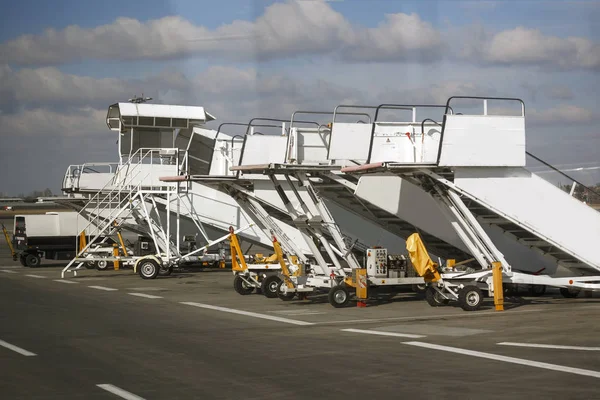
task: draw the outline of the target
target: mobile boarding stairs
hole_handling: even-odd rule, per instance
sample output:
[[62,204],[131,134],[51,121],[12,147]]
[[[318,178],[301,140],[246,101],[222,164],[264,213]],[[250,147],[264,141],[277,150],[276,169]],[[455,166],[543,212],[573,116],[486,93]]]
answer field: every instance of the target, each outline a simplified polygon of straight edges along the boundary
[[[481,303],[481,289],[494,293],[492,266],[496,265],[505,283],[557,286],[566,297],[570,290],[599,290],[600,277],[592,275],[598,273],[600,262],[592,244],[600,238],[600,214],[524,168],[526,164],[524,103],[518,99],[494,99],[452,97],[446,105],[441,129],[432,127],[438,122],[428,123],[428,133],[423,132],[427,121],[406,123],[378,123],[377,118],[380,110],[387,107],[415,109],[415,105],[382,105],[376,108],[374,122],[351,126],[333,124],[327,155],[329,161],[336,160],[336,146],[341,159],[364,160],[360,165],[342,167],[340,173],[364,177],[368,174],[375,174],[381,177],[398,176],[420,188],[436,202],[465,246],[483,269],[474,273],[455,272],[438,275],[421,271],[427,280],[438,282],[430,286],[429,297],[435,305],[451,300],[459,300],[465,309],[478,308]],[[518,243],[535,250],[578,276],[554,277],[546,275],[535,275],[514,271],[480,223],[497,227]],[[312,168],[284,162],[241,166],[232,169],[249,173],[264,173],[270,176],[286,171],[306,172]],[[483,115],[453,114],[449,103],[458,99],[481,100],[484,106]],[[520,114],[513,116],[491,115],[487,112],[488,100],[504,102],[517,101],[520,106]],[[300,174],[294,173],[303,185],[309,182]],[[387,187],[381,186],[376,191],[385,196]],[[557,217],[553,211],[558,209],[564,211]],[[288,152],[285,160],[290,161]]]
[[[416,137],[412,131],[381,132],[374,123],[369,131],[363,132],[353,140],[344,139],[347,147],[360,154],[366,161],[363,165],[343,167],[341,171],[348,174],[385,176],[397,175],[419,186],[438,202],[450,220],[456,221],[456,231],[483,269],[473,273],[445,273],[426,277],[430,283],[430,297],[434,304],[458,299],[465,310],[479,307],[482,289],[494,293],[492,266],[498,266],[503,282],[510,283],[555,286],[568,298],[572,290],[600,290],[600,254],[594,249],[600,238],[600,213],[526,169],[525,128],[525,105],[521,99],[468,97],[459,96],[448,99],[439,133]],[[499,227],[508,237],[547,256],[574,275],[561,277],[527,274],[515,271],[483,228],[482,224]],[[452,103],[465,100],[483,105],[483,114],[455,114],[450,112]],[[515,102],[520,106],[517,115],[493,115],[487,112],[490,100],[502,104]],[[385,105],[377,107],[375,121],[380,111]],[[381,194],[386,192],[386,187],[380,187]]]

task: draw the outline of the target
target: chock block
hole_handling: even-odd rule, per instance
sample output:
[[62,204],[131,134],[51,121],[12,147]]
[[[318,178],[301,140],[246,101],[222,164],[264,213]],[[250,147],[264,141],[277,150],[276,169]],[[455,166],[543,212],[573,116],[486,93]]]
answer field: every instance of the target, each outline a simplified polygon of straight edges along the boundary
[[357,302],[357,307],[362,308],[368,307],[367,306],[366,302],[360,301]]

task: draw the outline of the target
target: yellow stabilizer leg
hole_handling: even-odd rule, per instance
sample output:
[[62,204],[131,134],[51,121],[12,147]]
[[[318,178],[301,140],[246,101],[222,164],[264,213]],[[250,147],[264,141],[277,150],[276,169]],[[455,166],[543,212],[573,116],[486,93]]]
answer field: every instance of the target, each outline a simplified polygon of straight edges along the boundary
[[494,302],[496,311],[504,311],[503,285],[501,266],[501,262],[492,262],[493,274],[494,299]]

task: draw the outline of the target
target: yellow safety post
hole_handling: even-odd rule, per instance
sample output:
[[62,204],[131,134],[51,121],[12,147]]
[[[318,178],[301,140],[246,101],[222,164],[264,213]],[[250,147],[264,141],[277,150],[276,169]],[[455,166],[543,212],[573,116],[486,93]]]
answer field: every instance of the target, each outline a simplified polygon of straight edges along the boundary
[[86,246],[86,241],[85,230],[83,230],[80,234],[79,249],[79,253],[81,253]]
[[234,231],[233,227],[229,227],[230,235],[230,248],[232,263],[232,271],[247,271],[247,265],[240,246]]
[[358,268],[360,269],[355,269],[356,273],[356,295],[358,299],[357,307],[366,307],[366,301],[368,297],[368,290],[367,269],[365,268]]
[[128,255],[124,242],[123,238],[122,237],[120,230],[117,234],[119,239],[124,256],[127,257]]
[[[114,257],[118,257],[119,255],[119,251],[118,246],[117,244],[113,244],[113,255]],[[119,262],[120,261],[116,260],[113,262],[114,268],[114,270],[119,270]]]
[[503,284],[502,286],[503,281],[502,277],[501,264],[500,262],[492,262],[493,274],[494,301],[496,311],[504,311]]

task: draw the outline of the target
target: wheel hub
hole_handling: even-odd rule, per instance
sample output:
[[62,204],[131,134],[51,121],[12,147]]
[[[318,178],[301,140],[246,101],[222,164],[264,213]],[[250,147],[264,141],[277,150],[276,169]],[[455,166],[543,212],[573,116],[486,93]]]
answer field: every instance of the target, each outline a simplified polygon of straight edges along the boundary
[[473,291],[467,293],[466,298],[467,304],[471,306],[475,306],[479,301],[479,296],[477,292]]
[[343,290],[339,290],[334,293],[334,298],[336,302],[341,304],[342,303],[346,300],[346,294]]

